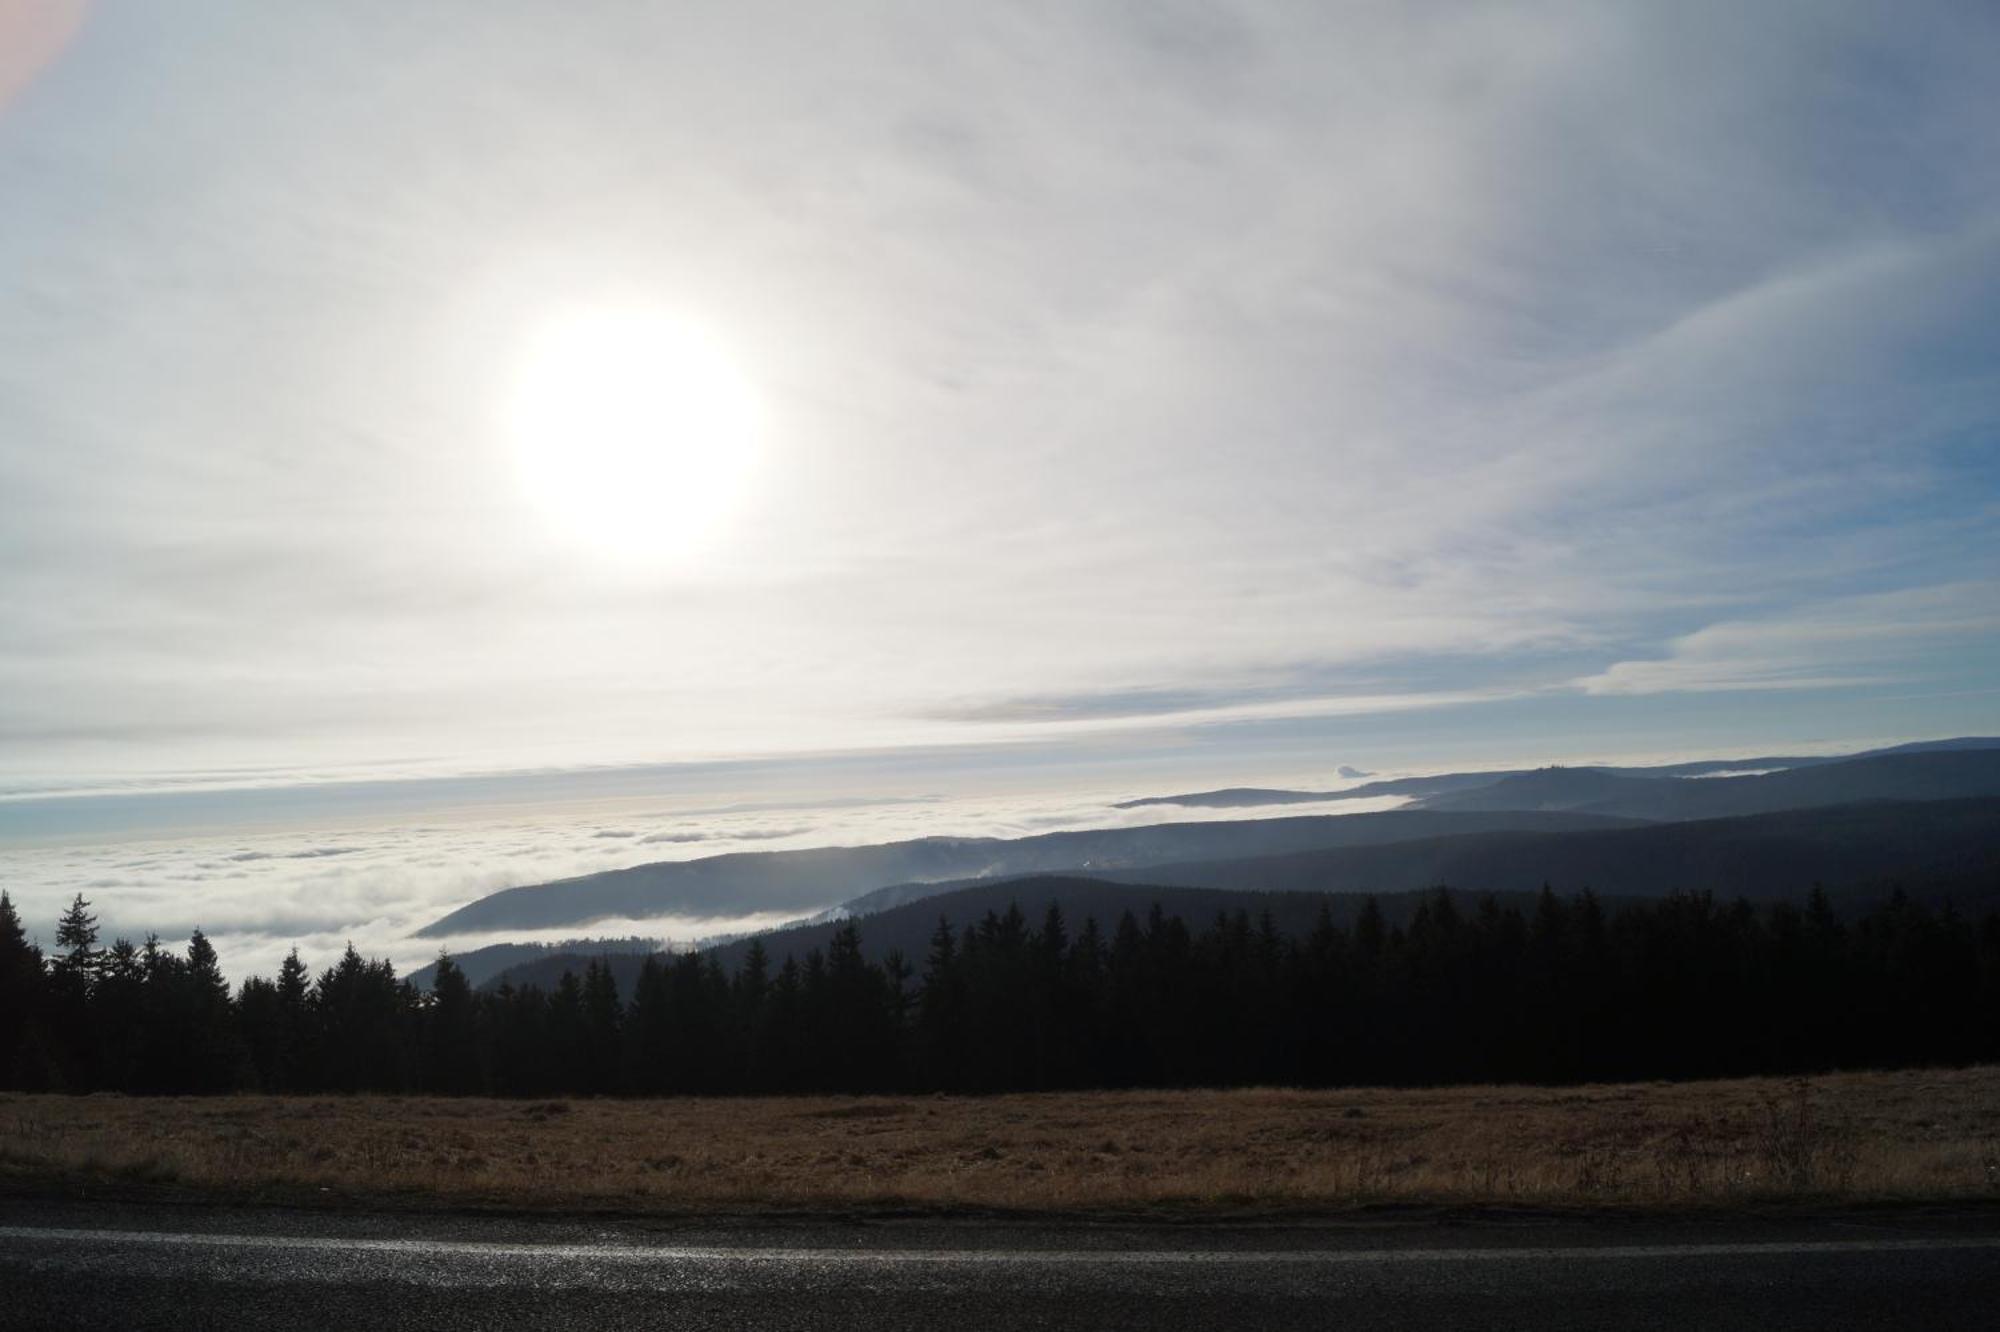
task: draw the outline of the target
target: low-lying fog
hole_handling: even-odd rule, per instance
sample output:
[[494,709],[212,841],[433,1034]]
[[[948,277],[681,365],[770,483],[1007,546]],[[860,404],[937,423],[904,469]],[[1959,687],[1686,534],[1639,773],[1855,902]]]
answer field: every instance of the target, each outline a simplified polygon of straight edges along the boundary
[[[294,944],[314,972],[331,963],[350,940],[365,955],[389,957],[403,973],[436,957],[438,942],[410,938],[414,929],[463,904],[498,889],[643,864],[733,852],[872,843],[933,835],[1013,837],[1070,829],[1379,810],[1403,803],[1393,798],[1213,810],[1164,806],[1119,811],[1113,802],[1175,788],[1046,794],[885,796],[866,801],[758,801],[719,806],[711,799],[632,797],[596,803],[508,804],[372,822],[322,823],[298,830],[228,830],[111,841],[96,839],[0,850],[0,877],[33,937],[50,949],[57,917],[77,892],[90,899],[106,943],[121,935],[139,942],[150,929],[177,946],[197,926],[213,940],[230,977],[271,973]],[[492,942],[644,935],[679,943],[776,925],[799,914],[744,901],[737,915],[606,920],[589,926],[458,936],[446,942],[457,953]],[[1355,785],[1319,780],[1312,790]]]

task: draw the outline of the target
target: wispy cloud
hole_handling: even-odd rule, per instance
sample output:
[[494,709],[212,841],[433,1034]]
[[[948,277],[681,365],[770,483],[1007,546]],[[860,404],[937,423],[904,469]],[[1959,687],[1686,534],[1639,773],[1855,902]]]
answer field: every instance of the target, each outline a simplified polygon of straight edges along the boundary
[[1691,691],[1823,689],[1905,681],[1933,672],[1937,656],[2000,635],[2000,583],[1978,581],[1840,599],[1761,619],[1717,623],[1671,641],[1666,657],[1619,662],[1576,683],[1590,694],[1645,694]]
[[[1507,739],[1518,709],[1740,687],[1790,694],[1878,679],[1962,687],[1956,668],[1877,652],[1863,631],[1784,646],[1826,604],[1899,623],[1895,589],[1995,578],[2000,408],[2000,86],[1988,68],[2000,21],[1991,4],[1938,4],[1920,22],[1869,4],[1142,5],[1091,2],[1032,9],[864,1],[813,14],[755,0],[700,15],[635,5],[355,1],[340,8],[100,6],[66,52],[0,113],[0,788],[20,794],[241,786],[996,744],[1087,732],[1142,748],[1230,725],[1246,756],[1286,721],[1448,715],[1466,743]],[[755,493],[712,549],[667,567],[608,568],[551,539],[516,484],[495,419],[520,343],[555,311],[608,293],[685,310],[738,348],[771,418]],[[1973,730],[1993,714],[1975,702],[1892,721]],[[1643,719],[1671,737],[1687,715]]]

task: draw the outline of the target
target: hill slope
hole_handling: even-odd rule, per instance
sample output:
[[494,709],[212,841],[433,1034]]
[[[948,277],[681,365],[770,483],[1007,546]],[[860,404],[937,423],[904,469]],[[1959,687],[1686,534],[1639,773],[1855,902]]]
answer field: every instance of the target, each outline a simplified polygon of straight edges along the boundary
[[642,866],[494,893],[418,930],[425,937],[504,929],[562,927],[617,917],[738,914],[755,910],[815,911],[886,885],[1007,877],[1030,873],[1109,869],[1266,854],[1504,828],[1547,830],[1618,826],[1627,820],[1591,814],[1490,811],[1401,811],[1218,822],[1194,822],[1044,834],[1017,839],[931,838],[861,847],[739,853]]
[[[659,950],[661,939],[634,938],[573,940],[558,943],[498,943],[451,955],[452,961],[464,974],[469,984],[477,988],[508,970],[551,956],[576,957],[635,954],[641,957]],[[414,969],[406,979],[419,990],[430,990],[435,983],[436,961]]]
[[[1108,932],[1126,909],[1143,916],[1154,904],[1198,927],[1224,912],[1271,913],[1281,933],[1297,936],[1310,928],[1323,905],[1344,925],[1375,895],[1391,925],[1402,922],[1430,886],[1449,884],[1460,899],[1486,895],[1526,905],[1546,882],[1565,894],[1589,887],[1607,901],[1656,897],[1678,890],[1708,891],[1723,899],[1799,900],[1817,884],[1850,909],[1864,909],[1897,886],[1924,900],[1980,909],[2000,903],[2000,799],[1899,804],[1887,802],[1720,820],[1553,833],[1486,832],[1082,876],[1038,875],[965,884],[908,886],[892,905],[868,911],[887,896],[875,893],[851,903],[867,955],[878,960],[893,948],[918,966],[940,916],[962,927],[1017,903],[1035,925],[1051,901],[1060,905],[1073,930],[1091,916]],[[774,963],[824,946],[842,921],[805,923],[759,936]],[[565,970],[581,971],[589,956],[578,953],[543,957],[503,974],[510,983],[552,986]],[[631,955],[606,958],[623,988],[635,977],[643,958]],[[711,950],[728,970],[736,967],[750,944],[745,938]]]
[[[1114,808],[1166,806],[1232,808],[1372,798],[1395,795],[1408,796],[1429,807],[1452,807],[1436,798],[1488,788],[1507,779],[1533,775],[1534,770],[1516,769],[1438,774],[1380,780],[1337,791],[1249,788],[1235,788],[1138,798],[1117,803]],[[1961,737],[1917,742],[1843,755],[1778,756],[1701,760],[1649,766],[1577,765],[1561,771],[1598,773],[1620,778],[1655,779],[1707,777],[1735,773],[1760,774],[1773,771],[1817,767],[1862,759],[1907,754],[1988,750],[2000,750],[2000,737]],[[1504,808],[1519,807],[1498,801],[1478,807]]]
[[[864,955],[877,962],[896,950],[920,970],[931,937],[941,916],[958,929],[977,924],[989,911],[999,915],[1018,904],[1031,926],[1039,927],[1050,903],[1058,904],[1072,933],[1093,917],[1107,939],[1126,910],[1143,919],[1157,903],[1166,916],[1180,918],[1199,931],[1221,914],[1244,910],[1254,919],[1269,911],[1281,935],[1299,938],[1312,928],[1323,905],[1330,909],[1337,924],[1350,925],[1369,896],[1361,894],[1332,895],[1313,892],[1253,892],[1135,884],[1064,875],[1037,875],[971,884],[857,919]],[[802,961],[809,951],[823,949],[844,921],[817,921],[757,935],[774,969],[789,956]],[[565,970],[580,973],[593,954],[548,956],[509,970],[491,982],[552,988]],[[1387,895],[1377,899],[1388,924],[1403,925],[1426,893]],[[644,958],[632,954],[602,956],[624,994],[628,994]],[[752,941],[746,938],[709,950],[728,972],[738,968]],[[1523,893],[1515,899],[1525,907],[1532,897]],[[1473,894],[1453,893],[1455,898],[1468,903]]]
[[1851,759],[1753,776],[1693,779],[1635,777],[1593,769],[1549,768],[1505,778],[1488,786],[1425,800],[1425,808],[1493,811],[1507,809],[1568,810],[1658,820],[1719,818],[1870,800],[1914,801],[2000,796],[2000,749],[1932,749]]
[[1757,900],[1799,899],[1816,884],[1848,895],[1897,882],[1917,896],[1956,898],[1962,905],[2000,899],[2000,797],[1970,800],[1869,803],[1730,818],[1559,833],[1496,832],[1194,864],[1153,866],[1137,873],[1111,872],[1102,877],[1158,884],[1261,891],[1398,892],[1442,883],[1473,891],[1527,892],[1546,882],[1565,894],[1585,887],[1619,896],[1654,897],[1682,889]]

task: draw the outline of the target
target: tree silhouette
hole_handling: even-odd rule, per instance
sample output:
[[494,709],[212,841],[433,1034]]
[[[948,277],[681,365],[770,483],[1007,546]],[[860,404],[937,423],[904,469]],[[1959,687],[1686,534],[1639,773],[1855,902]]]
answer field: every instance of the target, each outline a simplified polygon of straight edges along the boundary
[[56,938],[58,950],[51,963],[47,980],[46,1022],[53,1040],[55,1072],[59,1085],[92,1085],[97,1061],[97,1034],[91,1023],[90,1002],[101,968],[102,952],[96,947],[98,932],[96,917],[89,912],[89,903],[78,893],[59,921]]
[[43,959],[39,949],[29,942],[19,916],[8,894],[0,889],[0,1085],[39,1090],[50,1082],[42,1027],[44,999]]
[[584,1042],[584,1089],[593,1094],[601,1094],[619,1090],[622,1055],[622,1014],[615,983],[608,966],[600,959],[592,959],[587,965],[581,992],[581,1002]]
[[79,977],[86,985],[95,979],[102,955],[96,946],[98,937],[97,918],[88,911],[89,903],[78,893],[58,923],[56,938],[59,952],[55,960],[56,970]]
[[483,1082],[479,1043],[477,1001],[464,972],[445,954],[440,952],[434,971],[431,1000],[426,1011],[422,1068],[427,1089],[445,1094],[468,1094],[480,1090]]
[[314,982],[294,949],[272,981],[250,976],[232,997],[211,944],[198,930],[179,953],[152,937],[99,951],[87,901],[73,901],[58,930],[61,953],[44,960],[0,893],[0,1080],[6,1087],[201,1093],[246,1087],[293,1092],[361,1091],[520,1095],[1039,1090],[1054,1087],[1600,1081],[1959,1063],[2000,1058],[2000,917],[1930,909],[1902,893],[1846,918],[1821,894],[1760,909],[1689,892],[1609,910],[1588,891],[1566,899],[1549,891],[1513,901],[1436,891],[1396,905],[1399,925],[1372,899],[1343,927],[1326,907],[1294,935],[1267,912],[1225,911],[1199,931],[1162,908],[1122,913],[1109,937],[1087,915],[1074,930],[1058,907],[1031,928],[1018,906],[959,929],[940,919],[918,975],[893,950],[871,962],[860,921],[843,921],[820,950],[772,964],[756,945],[731,977],[712,954],[654,955],[643,962],[626,1003],[604,958],[563,976],[552,992],[504,984],[478,991],[446,955],[427,995],[351,947]]

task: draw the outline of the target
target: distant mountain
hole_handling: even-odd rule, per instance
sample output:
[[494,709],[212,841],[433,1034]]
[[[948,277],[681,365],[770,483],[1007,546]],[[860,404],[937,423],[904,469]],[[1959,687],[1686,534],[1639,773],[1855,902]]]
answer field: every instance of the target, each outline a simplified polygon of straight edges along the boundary
[[[500,943],[450,955],[453,962],[465,974],[469,984],[478,987],[506,970],[549,956],[591,957],[614,954],[635,954],[643,956],[659,950],[662,940],[632,937],[617,939],[583,939],[552,943]],[[414,970],[406,979],[420,991],[430,990],[435,983],[436,963],[432,962]]]
[[1725,898],[1798,899],[1817,885],[1848,898],[1882,896],[1894,885],[1933,902],[1953,898],[1962,906],[2000,902],[2000,797],[1962,800],[1866,803],[1719,819],[1552,833],[1493,832],[1107,873],[1105,878],[1241,891],[1400,892],[1443,883],[1468,891],[1527,892],[1546,882],[1565,894],[1586,888],[1621,897],[1657,897],[1677,890],[1708,891]]
[[[1508,779],[1534,775],[1535,769],[1447,773],[1376,781],[1337,791],[1254,788],[1235,788],[1139,798],[1115,803],[1112,808],[1125,809],[1158,806],[1225,808],[1406,796],[1427,807],[1488,808],[1566,808],[1570,805],[1501,804],[1506,799],[1532,799],[1528,794],[1509,796],[1505,787],[1490,800],[1461,803],[1438,799],[1460,792],[1489,789]],[[1845,755],[1780,756],[1703,760],[1652,766],[1576,765],[1554,771],[1599,773],[1615,777],[1644,779],[1713,777],[1723,774],[1760,774],[1902,754],[1952,752],[2000,749],[2000,737],[1963,737],[1917,742]],[[1366,775],[1345,768],[1341,776]]]
[[1645,799],[1666,786],[1683,784],[1683,779],[1642,778],[1618,775],[1591,768],[1553,767],[1511,775],[1484,786],[1435,796],[1422,802],[1425,808],[1469,810],[1574,810],[1625,799],[1636,801]]
[[[1570,768],[1440,775],[1370,782],[1336,796],[1409,795],[1414,807],[1382,813],[1183,823],[1048,834],[1017,839],[929,838],[871,846],[733,854],[643,866],[493,893],[420,929],[425,938],[465,932],[574,926],[617,917],[739,914],[747,910],[818,911],[835,902],[883,892],[868,908],[879,910],[961,881],[1042,873],[1119,871],[1485,831],[1586,828],[1588,818],[1657,821],[1711,819],[1868,800],[1934,800],[2000,795],[2000,739],[1971,737],[1918,743],[1850,758],[1809,757],[1715,760],[1647,768]],[[1188,803],[1225,807],[1255,800],[1298,801],[1328,798],[1325,793],[1234,788],[1176,797],[1150,797],[1125,805]],[[1411,820],[1472,816],[1485,823],[1423,824]],[[1708,776],[1745,769],[1782,768],[1756,776]]]
[[1864,752],[1851,756],[1858,758],[1901,754],[2000,749],[2000,737],[1960,737],[1936,740],[1912,742]]
[[[1534,891],[1546,882],[1566,893],[1586,888],[1639,899],[1686,889],[1753,898],[1802,896],[1817,884],[1836,892],[1862,892],[1893,880],[1936,901],[1954,895],[1963,903],[2000,894],[2000,799],[1956,801],[1871,802],[1724,819],[1538,832],[1517,830],[1461,831],[1400,841],[1362,843],[1300,852],[1094,872],[1090,877],[1136,884],[1266,892],[1401,893],[1439,885],[1498,893]],[[852,899],[826,918],[862,916],[974,886],[961,882],[893,886]]]
[[1342,792],[1308,791],[1256,788],[1226,788],[1216,790],[1167,796],[1145,797],[1115,803],[1111,808],[1128,809],[1159,806],[1230,808],[1317,802],[1344,798]]
[[[1317,848],[1369,845],[1500,830],[1563,831],[1631,826],[1632,821],[1591,815],[1510,811],[1477,814],[1482,823],[1471,822],[1465,813],[1398,810],[1368,814],[1326,817],[1314,840]],[[899,905],[972,886],[974,880],[964,879],[891,885],[843,902],[829,919],[880,912]],[[1122,867],[1079,866],[1093,877],[1121,877],[1129,881],[1143,880],[1148,867],[1161,862],[1149,859],[1145,864]],[[1251,829],[1267,823],[1306,823],[1318,820],[1295,819],[1222,824],[1170,826]],[[1250,853],[1252,857],[1283,853],[1261,850]]]
[[1838,755],[1834,756],[1764,756],[1748,758],[1719,760],[1703,760],[1662,765],[1628,766],[1606,765],[1583,765],[1593,770],[1618,776],[1648,778],[1682,778],[1709,777],[1725,774],[1752,774],[1843,761],[1860,755]]
[[931,838],[861,847],[738,853],[642,866],[498,892],[442,917],[417,932],[420,936],[580,925],[596,920],[684,914],[696,916],[793,909],[806,913],[882,887],[1051,872],[1129,868],[1504,828],[1544,830],[1613,826],[1625,821],[1588,813],[1400,811],[1215,822],[1192,822],[1045,834],[1015,839]]
[[[1108,934],[1126,910],[1142,917],[1155,906],[1198,929],[1222,913],[1270,914],[1281,934],[1295,937],[1310,929],[1323,905],[1345,926],[1373,895],[1391,925],[1404,923],[1429,889],[1445,884],[1462,904],[1490,894],[1503,904],[1528,906],[1545,882],[1565,896],[1589,887],[1609,905],[1682,891],[1709,892],[1723,900],[1800,901],[1818,885],[1846,912],[1859,913],[1899,888],[1917,900],[1975,911],[2000,906],[2000,799],[1904,803],[1883,802],[1727,819],[1561,832],[1485,832],[1095,875],[1035,875],[958,885],[870,912],[863,909],[881,893],[852,903],[865,954],[877,961],[894,949],[919,968],[939,918],[960,929],[1017,904],[1036,926],[1051,903],[1059,905],[1072,932],[1090,917]],[[823,919],[758,935],[773,967],[824,946],[843,922]],[[552,988],[564,971],[582,972],[589,955],[552,953],[510,969],[494,980]],[[605,959],[627,994],[644,958],[629,953]],[[727,971],[739,966],[751,940],[743,938],[709,951]]]
[[1715,818],[1869,800],[1937,800],[2000,795],[2000,748],[1931,748],[1829,762],[1752,776],[1693,779],[1626,776],[1588,768],[1549,768],[1521,774],[1475,789],[1425,800],[1425,808],[1440,810],[1568,810],[1661,821]]
[[1318,791],[1259,788],[1236,788],[1140,798],[1116,803],[1111,807],[1125,809],[1158,806],[1210,807],[1236,807],[1381,798],[1387,796],[1424,797],[1485,786],[1525,770],[1506,770],[1490,772],[1454,773],[1380,780],[1337,791]]
[[[877,891],[848,903],[871,959],[897,949],[918,966],[940,916],[959,928],[1018,904],[1034,924],[1056,902],[1073,929],[1092,917],[1108,932],[1125,910],[1144,916],[1154,905],[1199,927],[1223,912],[1271,913],[1281,933],[1294,936],[1310,928],[1323,904],[1343,926],[1374,895],[1391,925],[1405,921],[1426,890],[1443,883],[1461,902],[1489,895],[1525,907],[1545,882],[1566,895],[1589,887],[1608,903],[1702,890],[1724,899],[1798,900],[1820,885],[1847,911],[1864,910],[1898,888],[1923,901],[1980,911],[2000,904],[2000,798],[1951,801],[1881,802],[1713,820],[1548,832],[1489,831],[1077,876],[1036,875],[948,885],[910,885]],[[825,945],[842,921],[827,918],[757,935],[774,965]],[[488,980],[553,987],[564,971],[581,972],[594,953],[552,951]],[[604,958],[626,994],[644,958],[636,953]],[[750,945],[748,937],[708,950],[732,971]]]

